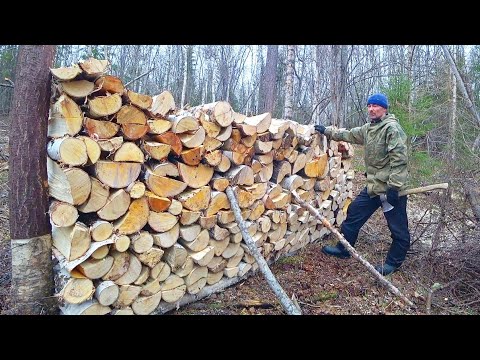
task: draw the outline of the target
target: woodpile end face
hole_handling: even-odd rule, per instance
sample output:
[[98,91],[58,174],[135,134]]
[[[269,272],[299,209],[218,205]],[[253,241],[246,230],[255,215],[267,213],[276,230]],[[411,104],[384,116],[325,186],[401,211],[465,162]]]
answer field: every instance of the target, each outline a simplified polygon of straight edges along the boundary
[[215,292],[253,273],[258,267],[244,243],[225,191],[229,185],[233,189],[252,238],[265,260],[272,262],[326,236],[329,231],[296,202],[291,193],[294,189],[301,199],[311,204],[332,224],[341,225],[352,198],[352,181],[354,174],[351,164],[353,149],[349,144],[329,141],[310,126],[292,121],[272,118],[270,112],[249,116],[237,113],[226,100],[178,110],[170,91],[165,91],[153,97],[133,92],[124,86],[121,79],[107,74],[108,61],[89,59],[71,67],[52,69],[56,98],[52,105],[48,125],[47,169],[51,201],[50,214],[56,268],[56,289],[61,299],[61,309],[64,314],[146,314],[166,311],[190,299]]

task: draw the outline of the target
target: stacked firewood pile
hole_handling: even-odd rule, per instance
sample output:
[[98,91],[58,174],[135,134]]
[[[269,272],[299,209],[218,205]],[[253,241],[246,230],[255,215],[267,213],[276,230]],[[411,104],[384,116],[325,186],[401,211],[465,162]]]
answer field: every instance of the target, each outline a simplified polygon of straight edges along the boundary
[[195,295],[222,282],[249,276],[258,267],[244,244],[225,192],[226,186],[232,186],[249,227],[249,232],[264,257],[271,262],[323,237],[328,231],[296,203],[289,191],[296,190],[300,197],[319,209],[331,223],[341,224],[352,197],[351,147],[347,144],[330,141],[313,130],[313,126],[304,126],[292,121],[274,119],[267,113],[249,117],[235,112],[228,102],[220,101],[179,110],[168,90],[152,97],[127,90],[119,78],[106,74],[108,61],[90,59],[69,67],[52,69],[54,92],[48,127],[48,178],[51,201],[50,214],[56,269],[56,284],[63,314],[149,314],[166,304],[177,304],[185,296]]

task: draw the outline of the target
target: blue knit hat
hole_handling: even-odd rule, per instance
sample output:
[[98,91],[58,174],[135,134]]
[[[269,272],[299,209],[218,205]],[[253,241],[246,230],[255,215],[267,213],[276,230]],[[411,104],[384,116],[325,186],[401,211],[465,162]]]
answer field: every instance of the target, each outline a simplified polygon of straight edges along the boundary
[[380,106],[386,109],[388,109],[388,101],[387,97],[383,94],[379,93],[375,94],[374,94],[369,97],[367,102],[367,106],[371,104],[375,104]]

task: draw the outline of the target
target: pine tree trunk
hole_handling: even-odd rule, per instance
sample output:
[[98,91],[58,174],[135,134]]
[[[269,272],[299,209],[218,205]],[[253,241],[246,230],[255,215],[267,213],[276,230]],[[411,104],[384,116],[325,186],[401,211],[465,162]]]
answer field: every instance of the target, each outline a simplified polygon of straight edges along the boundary
[[12,295],[14,311],[20,314],[54,314],[57,310],[52,294],[54,290],[51,255],[52,242],[48,217],[47,173],[46,167],[47,123],[50,100],[50,69],[53,65],[55,46],[50,45],[34,46],[20,46],[16,72],[16,81],[11,113],[10,143],[9,175],[10,196],[9,200],[11,245],[12,251]]

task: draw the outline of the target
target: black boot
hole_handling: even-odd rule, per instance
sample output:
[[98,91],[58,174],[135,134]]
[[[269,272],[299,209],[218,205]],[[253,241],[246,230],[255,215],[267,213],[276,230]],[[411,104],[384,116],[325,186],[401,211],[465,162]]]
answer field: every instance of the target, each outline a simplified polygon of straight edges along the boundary
[[327,255],[332,256],[334,256],[343,259],[350,258],[351,255],[349,253],[341,243],[340,242],[335,245],[337,246],[325,246],[322,248],[322,252]]
[[378,271],[378,272],[384,276],[388,275],[398,270],[398,267],[397,267],[386,263],[382,265],[377,265],[373,267]]

